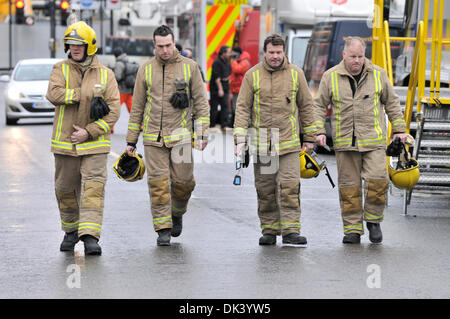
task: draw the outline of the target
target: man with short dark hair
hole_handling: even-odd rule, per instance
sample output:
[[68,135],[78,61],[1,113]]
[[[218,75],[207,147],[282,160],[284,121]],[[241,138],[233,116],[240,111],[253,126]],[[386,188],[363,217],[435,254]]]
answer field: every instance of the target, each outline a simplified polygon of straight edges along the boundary
[[126,150],[130,156],[134,156],[141,126],[143,126],[143,140],[148,183],[154,229],[158,234],[157,245],[164,246],[170,245],[171,236],[176,237],[180,235],[182,230],[182,218],[187,209],[188,202],[195,185],[193,172],[192,143],[193,128],[191,118],[194,118],[194,130],[196,134],[195,148],[201,150],[205,148],[208,142],[209,110],[205,89],[197,63],[193,60],[182,56],[176,48],[173,32],[169,27],[162,25],[156,29],[153,36],[155,45],[155,56],[141,66],[138,72],[133,97],[133,105],[131,110],[126,139],[127,143]]
[[[231,73],[230,61],[231,53],[230,47],[226,46],[222,46],[219,51],[218,56],[214,61],[212,67],[210,82],[209,81],[210,93],[211,120],[210,127],[215,127],[218,115],[220,116],[219,121],[222,129],[226,129],[230,124],[228,120],[229,106],[229,77]],[[218,113],[218,107],[220,104],[220,115]]]
[[[299,150],[304,149],[309,152],[313,149],[315,137],[315,121],[312,103],[312,98],[303,71],[295,65],[290,63],[285,56],[285,47],[283,38],[278,35],[268,36],[264,42],[264,60],[253,67],[246,73],[238,97],[234,124],[235,150],[235,155],[239,156],[249,143],[254,165],[255,185],[257,193],[258,207],[258,215],[260,219],[262,235],[259,240],[259,245],[276,245],[276,235],[282,235],[282,242],[286,244],[303,245],[307,243],[306,237],[300,235],[301,226],[300,221],[300,169]],[[300,140],[300,123],[303,130],[303,141]],[[248,126],[251,118],[251,130]]]

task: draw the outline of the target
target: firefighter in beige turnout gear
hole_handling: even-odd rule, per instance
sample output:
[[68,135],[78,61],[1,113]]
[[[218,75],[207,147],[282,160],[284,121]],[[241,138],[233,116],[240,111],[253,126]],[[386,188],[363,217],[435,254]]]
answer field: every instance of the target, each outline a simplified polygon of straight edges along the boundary
[[333,143],[335,151],[338,173],[339,195],[344,232],[343,243],[360,243],[360,236],[364,234],[363,219],[369,231],[369,238],[371,242],[378,243],[382,241],[381,223],[386,202],[386,196],[389,180],[388,180],[385,149],[387,133],[385,115],[387,114],[394,134],[393,139],[398,137],[404,142],[407,136],[404,132],[406,128],[398,97],[395,93],[385,70],[371,63],[364,55],[366,46],[363,40],[358,37],[348,37],[343,52],[343,59],[339,64],[325,72],[320,83],[318,94],[314,101],[317,118],[318,135],[316,139],[317,144],[322,146],[326,145],[326,138],[324,124],[328,106],[331,105],[331,122]]
[[187,209],[188,202],[195,185],[193,173],[192,142],[192,117],[194,121],[194,129],[197,137],[196,148],[202,150],[206,147],[207,143],[209,123],[209,108],[205,89],[199,68],[194,60],[183,57],[176,49],[173,32],[166,26],[160,26],[155,31],[153,36],[156,50],[155,57],[142,65],[138,72],[133,95],[133,104],[131,110],[126,139],[127,143],[126,150],[130,156],[134,154],[140,131],[140,126],[143,125],[143,141],[149,191],[154,229],[158,234],[157,245],[170,245],[170,238],[180,236],[182,229],[182,218]]
[[[300,123],[303,129],[303,147],[309,152],[313,149],[316,129],[311,96],[302,70],[288,61],[284,54],[285,44],[283,39],[278,35],[273,35],[266,38],[264,44],[264,60],[252,68],[246,73],[239,93],[235,115],[234,134],[236,147],[235,154],[239,156],[248,143],[254,160],[254,172],[258,203],[258,212],[263,236],[259,240],[260,245],[276,245],[276,236],[282,234],[283,243],[294,244],[306,244],[306,238],[300,235],[300,166],[299,153],[301,149],[300,132]],[[251,126],[249,129],[249,119],[251,119]]]
[[[110,150],[110,128],[118,119],[120,110],[118,86],[112,71],[99,63],[95,54],[97,50],[95,31],[83,22],[79,22],[70,26],[65,33],[64,40],[65,52],[69,51],[69,58],[61,62],[55,64],[50,78],[48,90],[46,97],[55,107],[55,113],[51,143],[51,150],[54,154],[55,160],[55,189],[62,225],[62,230],[66,233],[60,247],[60,251],[72,251],[79,238],[84,241],[85,253],[95,255],[101,254],[101,248],[98,244],[102,226],[104,203],[104,189],[107,176],[107,155]],[[91,119],[91,102],[95,96],[103,99],[109,107],[110,111],[101,118]]]

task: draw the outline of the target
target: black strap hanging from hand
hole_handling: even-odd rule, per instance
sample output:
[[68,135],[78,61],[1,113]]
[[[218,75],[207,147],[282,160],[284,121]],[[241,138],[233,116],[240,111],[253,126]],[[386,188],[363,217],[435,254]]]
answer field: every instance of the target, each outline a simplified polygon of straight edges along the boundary
[[332,188],[335,188],[335,185],[333,181],[329,172],[328,168],[325,166],[324,168],[326,172],[325,174],[328,178],[330,183],[332,186]]

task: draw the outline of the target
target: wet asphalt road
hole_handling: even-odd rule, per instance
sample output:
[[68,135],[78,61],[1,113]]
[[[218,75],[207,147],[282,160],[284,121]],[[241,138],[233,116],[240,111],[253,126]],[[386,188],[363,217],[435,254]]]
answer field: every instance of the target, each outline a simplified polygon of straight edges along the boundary
[[[157,247],[152,222],[146,181],[126,183],[118,179],[112,171],[112,165],[124,148],[128,113],[124,106],[112,140],[112,151],[109,157],[103,229],[101,240],[102,256],[85,256],[82,243],[77,244],[74,254],[59,252],[59,245],[63,237],[53,187],[54,159],[50,152],[51,120],[25,120],[15,127],[0,123],[0,243],[0,298],[126,298],[223,299],[348,298],[352,299],[407,298],[450,298],[450,198],[438,196],[414,195],[407,216],[402,215],[402,194],[394,189],[391,193],[382,226],[385,241],[379,245],[370,244],[367,234],[363,236],[361,245],[342,245],[342,230],[337,189],[332,189],[324,174],[313,180],[302,180],[302,234],[308,238],[307,248],[282,246],[280,237],[276,246],[262,247],[257,244],[260,234],[252,167],[244,170],[242,186],[232,186],[234,172],[232,133],[212,133],[209,145],[203,153],[194,151],[196,185],[185,219],[182,236],[172,239],[171,247]],[[337,182],[336,164],[332,155],[320,154],[327,161],[333,180]],[[0,92],[0,115],[4,113],[3,97]]]

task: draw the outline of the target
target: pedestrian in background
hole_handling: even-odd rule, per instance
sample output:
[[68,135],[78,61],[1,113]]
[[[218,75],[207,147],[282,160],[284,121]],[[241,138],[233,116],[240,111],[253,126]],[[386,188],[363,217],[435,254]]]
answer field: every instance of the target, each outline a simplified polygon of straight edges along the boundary
[[[231,73],[230,59],[231,55],[231,49],[227,46],[223,46],[219,49],[218,56],[214,61],[212,67],[211,76],[209,84],[210,92],[210,101],[211,117],[210,126],[213,128],[219,122],[223,131],[228,127],[231,127],[228,116],[230,107],[229,104],[229,77]],[[220,104],[220,114],[218,111],[218,107]]]
[[234,123],[235,112],[237,99],[243,79],[245,74],[251,67],[250,58],[250,54],[246,51],[242,51],[241,47],[234,47],[232,50],[232,57],[233,61],[231,63],[230,89],[232,95],[231,102],[231,106],[230,123]]
[[127,109],[130,114],[132,105],[133,87],[127,86],[125,82],[126,72],[126,67],[128,62],[129,64],[129,59],[127,55],[121,47],[117,47],[114,51],[115,61],[114,73],[119,86],[120,96],[120,100],[121,106],[124,102]]
[[164,246],[170,245],[170,238],[179,236],[182,231],[182,219],[187,210],[188,201],[195,186],[193,171],[192,144],[192,135],[193,131],[191,117],[194,121],[194,129],[196,137],[195,148],[202,150],[206,147],[208,141],[209,111],[206,92],[197,63],[193,60],[182,56],[175,46],[174,34],[169,27],[163,25],[155,29],[153,36],[155,47],[155,56],[139,68],[133,96],[133,105],[131,110],[126,139],[127,144],[126,151],[130,156],[134,156],[140,131],[139,126],[143,123],[143,139],[145,159],[154,230],[158,233],[157,245]]
[[[128,57],[121,47],[118,47],[114,49],[113,53],[115,57],[115,61],[114,72],[119,89],[120,95],[120,103],[121,107],[124,102],[128,111],[130,112],[132,104],[132,100],[133,88],[126,84],[125,80],[126,78],[127,64],[129,61]],[[111,127],[111,133],[114,133],[114,127]]]
[[[301,226],[300,221],[300,167],[299,152],[302,148],[309,152],[313,149],[315,137],[315,119],[313,110],[312,99],[303,71],[295,65],[290,63],[285,56],[285,43],[282,37],[278,35],[271,35],[265,39],[263,48],[264,54],[264,60],[253,67],[245,74],[238,97],[234,125],[235,155],[239,156],[249,143],[254,163],[255,186],[257,191],[258,209],[262,235],[259,240],[259,245],[276,245],[276,235],[282,235],[282,242],[286,244],[303,245],[307,243],[306,237],[300,235]],[[300,138],[300,123],[303,128],[304,135],[302,146]],[[251,129],[249,129],[249,119],[251,119]]]
[[60,251],[72,251],[80,238],[83,242],[86,255],[101,255],[101,248],[98,243],[102,228],[105,186],[107,175],[107,155],[110,151],[110,129],[120,116],[120,99],[118,86],[112,71],[99,63],[96,54],[97,49],[96,32],[83,21],[70,25],[63,38],[65,52],[68,52],[68,59],[54,65],[46,97],[55,107],[51,148],[55,158],[55,191],[61,219],[62,230],[66,233],[60,247]]
[[339,194],[344,233],[343,243],[360,243],[360,236],[364,234],[363,219],[369,231],[369,238],[372,243],[380,243],[382,239],[381,224],[386,203],[386,194],[389,182],[387,171],[386,156],[386,131],[385,111],[391,123],[394,134],[393,139],[398,137],[404,142],[407,136],[404,132],[406,128],[398,97],[395,93],[385,70],[373,64],[365,57],[366,43],[359,37],[348,37],[343,51],[343,59],[339,64],[325,72],[320,82],[318,94],[314,102],[317,117],[318,135],[316,139],[317,145],[326,146],[326,133],[324,125],[328,107],[331,104],[331,122],[333,143],[336,156],[338,175]]

